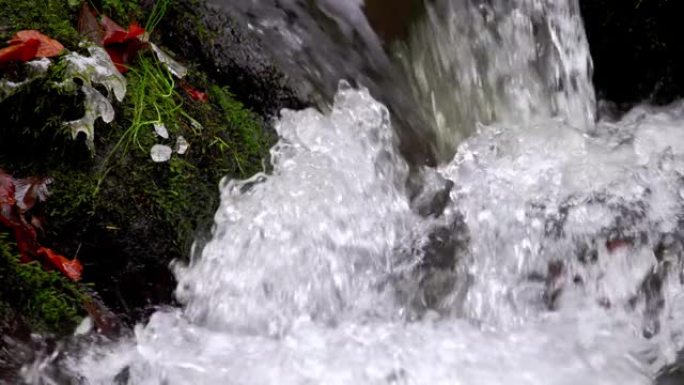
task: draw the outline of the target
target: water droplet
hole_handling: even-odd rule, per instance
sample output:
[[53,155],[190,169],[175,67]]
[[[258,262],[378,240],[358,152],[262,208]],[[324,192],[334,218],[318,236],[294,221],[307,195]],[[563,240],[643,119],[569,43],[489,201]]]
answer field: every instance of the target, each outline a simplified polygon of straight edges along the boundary
[[165,139],[169,139],[169,134],[167,129],[163,123],[155,123],[154,126],[155,131],[157,135]]
[[189,143],[187,141],[183,136],[179,136],[177,139],[175,147],[175,152],[181,155],[185,154],[187,151],[189,147]]
[[151,157],[154,162],[167,162],[171,157],[173,150],[169,146],[157,144],[152,147],[151,152]]

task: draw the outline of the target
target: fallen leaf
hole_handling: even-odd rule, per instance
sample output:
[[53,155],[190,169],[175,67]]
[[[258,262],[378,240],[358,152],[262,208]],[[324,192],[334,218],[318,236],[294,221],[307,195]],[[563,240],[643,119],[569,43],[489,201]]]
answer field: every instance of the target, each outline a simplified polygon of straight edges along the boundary
[[67,277],[74,281],[80,281],[82,275],[83,267],[81,263],[76,259],[70,260],[48,248],[40,247],[37,252],[38,256],[42,257],[54,267]]
[[104,29],[104,33],[103,44],[105,49],[116,66],[117,70],[124,74],[128,69],[126,65],[130,63],[139,50],[147,45],[140,38],[146,31],[136,23],[131,24],[127,30],[123,28],[107,16],[102,16],[100,23]]
[[8,43],[11,45],[22,45],[27,43],[32,40],[37,40],[39,43],[37,51],[35,55],[32,59],[36,57],[41,58],[48,57],[54,57],[59,55],[64,51],[64,47],[60,42],[49,37],[36,30],[24,30],[16,33]]
[[30,178],[20,179],[15,181],[15,198],[18,206],[23,212],[30,210],[36,203],[45,201],[49,195],[48,186],[53,181],[49,178],[29,177]]
[[105,34],[103,42],[105,46],[112,44],[123,43],[137,39],[145,33],[144,29],[136,23],[133,23],[129,25],[128,29],[125,29],[106,16],[102,16],[101,20],[101,24],[104,28]]
[[35,58],[37,54],[40,45],[40,41],[32,39],[25,42],[0,49],[0,63],[17,62],[26,62]]
[[207,94],[196,89],[186,82],[182,81],[180,84],[181,86],[184,90],[190,97],[192,99],[203,103],[207,103],[209,99]]
[[27,263],[39,258],[58,270],[67,277],[75,281],[80,280],[83,267],[77,259],[71,260],[64,257],[50,249],[41,246],[38,241],[37,228],[43,224],[39,221],[34,224],[36,217],[32,217],[30,223],[26,218],[27,212],[38,202],[47,199],[48,194],[47,187],[51,180],[45,178],[28,178],[17,180],[0,168],[0,225],[12,232],[20,254],[22,263]]
[[128,27],[128,29],[125,29],[107,16],[102,16],[100,23],[104,29],[105,34],[104,39],[104,45],[119,43],[124,43],[130,40],[136,39],[145,34],[145,29],[135,22],[131,23]]

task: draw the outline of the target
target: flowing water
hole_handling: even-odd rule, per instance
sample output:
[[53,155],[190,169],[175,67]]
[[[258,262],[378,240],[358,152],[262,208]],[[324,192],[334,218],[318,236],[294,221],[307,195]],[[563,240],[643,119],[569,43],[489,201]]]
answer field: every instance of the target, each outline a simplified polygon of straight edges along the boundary
[[[366,75],[371,91],[341,82],[331,106],[325,110],[284,111],[276,126],[281,141],[271,150],[273,170],[245,181],[224,181],[212,239],[187,265],[174,265],[179,284],[176,292],[183,308],[160,310],[128,338],[112,342],[75,342],[75,347],[25,367],[27,383],[59,383],[52,375],[55,365],[84,384],[184,385],[189,384],[651,384],[656,374],[683,346],[684,298],[682,260],[684,223],[680,222],[684,200],[684,103],[662,108],[638,107],[616,122],[595,122],[594,95],[590,82],[591,62],[575,0],[432,1],[406,40],[386,55],[356,2],[313,2],[252,0],[234,7],[283,10],[302,17],[320,11],[336,22],[338,31],[361,41],[365,51],[356,49],[360,64],[385,66],[405,75],[395,89],[376,93],[382,83],[350,61],[356,80]],[[370,95],[386,96],[398,90],[407,94],[440,163],[436,168],[409,163],[400,148],[401,135],[387,107]],[[301,35],[320,42],[313,31],[288,27],[274,12],[263,15],[262,26],[270,26],[294,44],[307,47]],[[331,62],[320,57],[301,68],[338,75]],[[402,112],[392,97],[385,98],[392,111]]]

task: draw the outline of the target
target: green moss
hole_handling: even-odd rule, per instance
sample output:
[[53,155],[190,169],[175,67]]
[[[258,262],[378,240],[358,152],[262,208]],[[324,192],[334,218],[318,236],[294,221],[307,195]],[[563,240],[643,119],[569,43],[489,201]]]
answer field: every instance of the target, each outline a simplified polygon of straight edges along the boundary
[[123,24],[134,21],[138,21],[142,20],[143,14],[139,0],[91,0],[90,3],[99,11],[107,15],[114,20]]
[[[274,138],[257,116],[244,108],[226,89],[211,85],[201,72],[193,69],[189,82],[201,89],[210,89],[209,103],[195,102],[176,87],[164,69],[152,57],[142,57],[136,64],[137,69],[128,73],[129,91],[127,100],[120,109],[117,122],[103,133],[103,142],[111,145],[105,145],[106,172],[100,190],[105,195],[97,197],[96,208],[122,212],[122,207],[114,209],[110,206],[124,205],[131,196],[141,205],[133,208],[154,223],[155,228],[173,223],[174,239],[163,249],[175,257],[185,257],[198,229],[207,227],[218,205],[217,185],[224,176],[247,177],[261,170]],[[155,144],[161,143],[173,147],[178,136],[183,136],[191,145],[186,155],[174,154],[168,163],[155,164],[150,157],[150,148]],[[170,139],[159,138],[154,129],[154,123],[163,123],[169,131]],[[115,197],[106,192],[126,190],[126,193]],[[126,202],[121,202],[120,197],[125,197]]]
[[184,1],[174,1],[169,4],[169,19],[178,23],[179,22],[190,27],[196,34],[199,39],[203,41],[211,41],[215,39],[219,36],[219,31],[214,29],[210,29],[200,15],[202,13],[197,11],[204,4],[199,0],[186,0]]
[[79,40],[77,29],[76,31],[78,5],[69,0],[0,0],[0,36],[0,40],[6,40],[19,30],[30,29],[36,29],[58,40],[68,47],[76,48]]
[[0,116],[3,116],[3,123],[0,128],[0,166],[20,176],[37,175],[46,175],[53,170],[65,166],[76,167],[91,163],[83,142],[73,140],[64,122],[74,120],[83,115],[83,97],[77,93],[66,94],[54,89],[52,83],[62,70],[59,66],[53,66],[47,75],[35,79],[21,89],[21,91],[0,102]]
[[[220,87],[213,84],[210,88],[210,95],[222,112],[224,120],[228,126],[231,133],[231,139],[233,143],[237,144],[237,148],[231,148],[235,160],[241,171],[241,176],[249,176],[260,170],[255,167],[264,166],[260,161],[264,159],[275,139],[275,137],[272,132],[263,130],[262,126],[255,114],[245,108],[243,104],[235,99],[235,98],[226,87]],[[217,138],[217,144],[225,147],[225,142],[221,141]]]
[[13,309],[24,318],[25,322],[36,331],[43,332],[61,333],[71,331],[77,324],[84,314],[81,305],[85,297],[79,286],[65,279],[58,273],[44,270],[38,263],[20,264],[14,244],[8,240],[7,235],[0,233],[0,290],[0,312],[9,312]]

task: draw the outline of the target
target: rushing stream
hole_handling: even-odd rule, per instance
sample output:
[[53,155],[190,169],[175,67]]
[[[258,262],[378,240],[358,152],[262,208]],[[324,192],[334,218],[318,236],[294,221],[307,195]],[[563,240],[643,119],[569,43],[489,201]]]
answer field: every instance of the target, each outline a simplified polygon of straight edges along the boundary
[[[432,2],[405,42],[396,45],[387,57],[355,1],[320,1],[317,10],[335,19],[344,35],[359,37],[364,47],[345,70],[359,71],[354,80],[366,80],[370,91],[341,82],[330,110],[284,111],[276,126],[281,141],[272,149],[272,171],[244,181],[225,181],[212,239],[185,265],[174,266],[179,282],[177,294],[183,308],[160,310],[128,338],[113,342],[82,340],[71,343],[72,348],[23,369],[28,383],[53,385],[55,365],[86,384],[173,385],[254,384],[649,384],[684,344],[684,300],[682,260],[684,223],[680,223],[684,200],[684,103],[662,108],[638,107],[617,122],[595,121],[590,56],[575,0],[456,0]],[[412,164],[400,150],[401,135],[389,111],[408,116],[407,106],[412,105],[440,163],[436,168]],[[304,36],[315,42],[311,29],[290,28],[279,22],[277,9],[308,15],[300,1],[243,1],[233,7],[255,16],[254,6],[267,11],[261,27],[271,26],[303,51]],[[309,85],[326,84],[339,72],[319,56],[303,69],[321,76]],[[360,66],[392,69],[385,73],[398,82],[392,90]],[[390,94],[408,92],[402,102]],[[372,97],[371,92],[387,101],[389,108]]]

